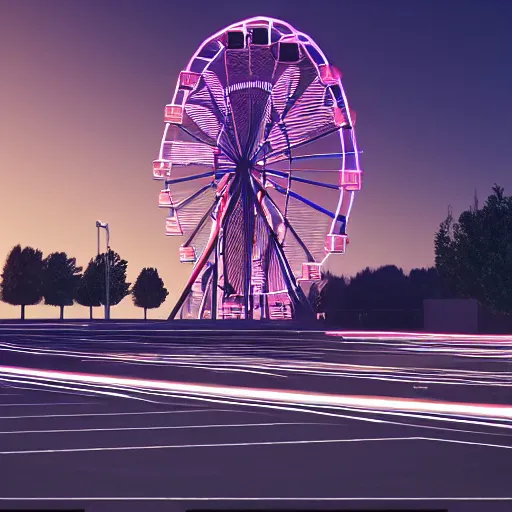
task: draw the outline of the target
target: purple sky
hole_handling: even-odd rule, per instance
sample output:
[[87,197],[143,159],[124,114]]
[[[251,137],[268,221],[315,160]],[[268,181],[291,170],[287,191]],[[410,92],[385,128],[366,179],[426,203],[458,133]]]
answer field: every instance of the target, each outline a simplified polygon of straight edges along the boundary
[[[456,215],[472,203],[475,188],[483,202],[496,181],[512,194],[511,138],[512,100],[512,37],[510,29],[512,3],[502,0],[469,1],[371,0],[222,2],[127,0],[0,0],[0,61],[2,72],[0,83],[0,211],[2,222],[0,261],[16,243],[38,247],[45,253],[64,249],[84,266],[95,251],[95,219],[105,219],[112,225],[112,247],[129,261],[129,277],[133,281],[143,266],[157,266],[171,293],[167,303],[152,317],[166,317],[190,268],[178,264],[177,241],[164,237],[164,214],[156,205],[159,187],[151,178],[151,161],[156,157],[163,128],[163,107],[171,98],[178,75],[203,39],[229,24],[251,16],[264,15],[283,19],[311,36],[343,73],[345,90],[352,108],[357,112],[357,139],[364,153],[365,182],[356,199],[350,225],[351,245],[337,266],[349,276],[364,267],[393,263],[406,269],[433,264],[433,235],[451,203]],[[136,313],[129,298],[113,310],[113,317],[132,316]],[[57,308],[29,308],[28,315],[57,315]],[[1,304],[0,317],[18,315],[17,309]],[[83,308],[74,307],[72,317],[88,313]]]

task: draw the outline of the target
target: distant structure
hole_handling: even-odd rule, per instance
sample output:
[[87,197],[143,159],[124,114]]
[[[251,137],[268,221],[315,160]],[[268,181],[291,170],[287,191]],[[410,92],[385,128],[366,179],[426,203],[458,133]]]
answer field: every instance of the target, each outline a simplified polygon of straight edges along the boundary
[[172,102],[165,107],[165,127],[158,158],[153,164],[153,178],[165,182],[159,198],[159,206],[170,210],[166,222],[166,235],[185,237],[180,249],[180,261],[194,264],[190,278],[169,319],[289,319],[313,314],[302,287],[320,279],[322,263],[330,253],[345,253],[348,241],[346,229],[355,194],[361,187],[361,171],[354,127],[356,115],[349,108],[342,85],[340,71],[332,65],[311,38],[282,21],[264,17],[257,17],[231,25],[204,41],[179,76]]

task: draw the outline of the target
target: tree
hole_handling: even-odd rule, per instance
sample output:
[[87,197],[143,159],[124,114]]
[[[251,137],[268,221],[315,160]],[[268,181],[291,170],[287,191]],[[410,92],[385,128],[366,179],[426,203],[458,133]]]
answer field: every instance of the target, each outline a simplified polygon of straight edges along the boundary
[[[121,258],[119,254],[109,249],[108,253],[109,265],[109,305],[114,306],[120,303],[123,298],[130,294],[129,288],[131,283],[126,282],[127,261]],[[100,301],[102,305],[106,305],[105,268],[105,253],[96,256],[96,262],[98,269],[99,275],[104,277],[99,279],[100,293],[101,300]]]
[[90,319],[93,320],[93,307],[101,306],[102,287],[101,283],[105,281],[104,272],[102,275],[97,258],[90,260],[85,272],[81,275],[75,291],[75,299],[77,303],[83,306],[89,307],[90,315]]
[[454,246],[452,238],[453,229],[453,217],[451,208],[449,208],[447,217],[441,223],[438,231],[435,235],[434,243],[435,251],[435,266],[439,276],[439,282],[442,297],[447,298],[455,297],[457,294],[457,282],[455,258]]
[[19,244],[13,248],[8,256],[3,270],[0,290],[3,301],[9,304],[21,306],[21,320],[25,320],[25,306],[38,304],[41,300],[43,295],[43,260],[41,251],[27,246],[23,250]]
[[439,285],[439,277],[437,271],[433,266],[429,268],[416,268],[411,270],[408,277],[408,295],[409,307],[413,309],[421,309],[423,306],[423,300],[428,299],[439,298],[440,294]]
[[347,303],[351,309],[369,310],[390,309],[406,309],[409,307],[407,294],[408,280],[402,269],[397,268],[395,265],[387,265],[374,269],[366,268],[351,278],[348,284],[347,295]]
[[326,319],[333,318],[336,316],[336,312],[342,310],[346,305],[346,295],[347,283],[344,276],[338,276],[327,272],[322,275],[321,281],[312,283],[308,295],[308,299],[315,314],[323,314]]
[[476,299],[493,310],[499,312],[512,313],[512,197],[505,196],[503,187],[495,185],[492,193],[481,208],[474,207],[462,213],[453,225],[449,215],[441,224],[435,238],[436,267],[439,275],[444,296]]
[[325,313],[326,317],[332,316],[336,312],[346,307],[346,302],[347,282],[344,276],[337,276],[327,272],[319,290],[320,294],[319,301],[319,312]]
[[147,309],[151,309],[158,308],[165,300],[168,294],[168,290],[164,287],[164,283],[159,275],[157,269],[153,268],[144,268],[139,275],[131,291],[135,306],[144,308],[144,320],[147,320]]
[[60,307],[60,319],[63,320],[64,316],[64,307],[73,305],[76,290],[80,280],[80,275],[82,267],[76,267],[76,258],[68,258],[66,253],[62,252],[56,252],[51,254],[44,260],[43,287],[43,296],[46,304]]

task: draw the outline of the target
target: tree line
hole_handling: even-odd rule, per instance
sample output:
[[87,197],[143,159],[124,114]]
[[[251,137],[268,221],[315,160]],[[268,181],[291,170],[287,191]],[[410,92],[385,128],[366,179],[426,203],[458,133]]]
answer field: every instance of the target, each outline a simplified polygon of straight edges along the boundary
[[[333,319],[343,310],[364,311],[386,310],[421,311],[424,298],[471,298],[477,300],[492,312],[512,314],[512,196],[506,196],[502,187],[494,185],[492,192],[481,208],[475,193],[474,204],[455,220],[450,210],[434,236],[435,266],[431,268],[417,268],[406,274],[394,265],[388,265],[375,269],[366,268],[351,278],[326,274],[320,282],[311,286],[309,297],[315,312]],[[110,279],[110,305],[116,305],[130,293],[135,305],[144,309],[144,319],[148,309],[157,308],[165,301],[168,293],[156,269],[144,267],[133,286],[126,281],[127,261],[111,250],[90,260],[85,271],[63,252],[55,252],[44,258],[41,251],[28,247],[22,248],[18,245],[10,252],[1,275],[0,298],[7,303],[21,306],[21,319],[25,317],[25,307],[42,302],[46,304],[60,307],[60,318],[64,317],[64,308],[75,302],[90,308],[90,319],[94,308],[106,304],[105,265],[108,260]]]
[[0,288],[0,298],[3,302],[21,307],[20,318],[25,320],[25,307],[42,303],[60,308],[60,319],[64,319],[64,308],[76,303],[89,308],[89,317],[93,320],[93,307],[105,306],[107,294],[105,271],[108,264],[109,276],[109,305],[116,306],[128,295],[132,295],[133,303],[144,310],[144,319],[147,319],[147,310],[157,308],[164,302],[168,294],[163,282],[155,268],[143,268],[132,287],[127,280],[127,261],[121,258],[119,254],[109,249],[106,253],[100,254],[90,260],[85,271],[77,265],[76,258],[71,258],[64,252],[53,252],[43,259],[43,253],[37,249],[17,245],[9,253],[1,275]]
[[346,310],[373,311],[408,311],[421,310],[424,299],[445,298],[475,299],[493,313],[512,314],[512,196],[506,196],[503,187],[494,184],[492,192],[481,208],[476,194],[472,205],[455,220],[450,207],[447,216],[441,223],[434,237],[435,266],[430,268],[415,268],[408,275],[392,264],[375,269],[367,268],[350,278],[326,274],[320,282],[311,287],[309,297],[316,312],[335,322],[341,318],[341,312]]
[[349,310],[363,312],[382,310],[418,311],[422,309],[424,299],[441,297],[438,272],[435,268],[418,268],[411,270],[409,274],[405,274],[403,270],[393,265],[385,265],[376,269],[366,268],[352,277],[338,276],[327,273],[318,284],[313,284],[309,292],[309,299],[316,313],[335,323],[341,312]]
[[441,291],[443,297],[476,299],[490,310],[497,313],[512,314],[512,196],[506,196],[503,187],[494,184],[492,193],[480,208],[476,194],[473,206],[464,212],[455,220],[450,210],[435,236],[435,264],[440,277]]

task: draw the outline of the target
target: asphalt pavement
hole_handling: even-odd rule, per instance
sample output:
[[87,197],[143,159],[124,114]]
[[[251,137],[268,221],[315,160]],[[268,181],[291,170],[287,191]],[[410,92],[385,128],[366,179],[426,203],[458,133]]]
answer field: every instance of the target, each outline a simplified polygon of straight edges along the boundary
[[402,334],[275,330],[263,332],[240,330],[170,329],[167,323],[140,324],[50,324],[0,325],[0,508],[84,508],[95,511],[120,510],[269,509],[422,510],[440,508],[458,511],[512,511],[512,338],[428,336],[423,333]]

